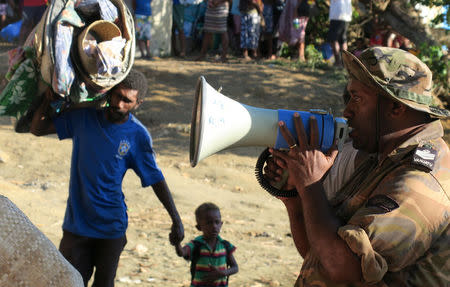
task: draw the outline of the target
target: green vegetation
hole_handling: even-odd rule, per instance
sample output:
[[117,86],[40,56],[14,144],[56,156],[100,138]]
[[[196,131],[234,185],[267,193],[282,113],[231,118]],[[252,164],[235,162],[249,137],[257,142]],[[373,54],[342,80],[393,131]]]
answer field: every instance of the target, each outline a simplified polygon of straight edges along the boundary
[[419,48],[420,52],[418,56],[430,69],[433,73],[433,78],[434,86],[433,91],[448,105],[450,104],[449,87],[448,67],[448,63],[447,56],[443,54],[441,47],[437,46],[430,46],[423,44]]
[[310,44],[306,46],[305,51],[305,56],[307,60],[307,64],[312,68],[313,72],[316,66],[320,66],[324,64],[324,60],[321,52],[316,49],[313,44]]
[[[413,7],[414,5],[419,4],[430,7],[449,7],[450,5],[450,0],[410,0],[409,5],[410,3]],[[431,24],[434,25],[438,25],[442,23],[446,22],[449,27],[450,25],[450,9],[447,9],[446,14],[439,14],[432,20]]]

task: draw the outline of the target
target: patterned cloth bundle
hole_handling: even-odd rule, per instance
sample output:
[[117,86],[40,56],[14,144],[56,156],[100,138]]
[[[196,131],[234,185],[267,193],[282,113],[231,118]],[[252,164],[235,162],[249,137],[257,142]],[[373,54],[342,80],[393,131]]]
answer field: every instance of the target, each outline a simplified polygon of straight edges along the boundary
[[[10,81],[0,95],[0,116],[12,116],[17,118],[15,130],[19,132],[28,132],[32,116],[44,93],[50,86],[56,94],[61,96],[60,101],[75,105],[82,103],[86,105],[97,106],[104,101],[106,92],[125,78],[133,65],[135,49],[135,34],[133,16],[122,0],[55,0],[50,2],[41,20],[28,37],[24,45],[10,52],[10,64],[6,78]],[[85,54],[82,45],[86,34],[98,35],[101,30],[104,35],[96,40],[94,53],[90,55]],[[96,31],[92,28],[97,25],[102,25]]]

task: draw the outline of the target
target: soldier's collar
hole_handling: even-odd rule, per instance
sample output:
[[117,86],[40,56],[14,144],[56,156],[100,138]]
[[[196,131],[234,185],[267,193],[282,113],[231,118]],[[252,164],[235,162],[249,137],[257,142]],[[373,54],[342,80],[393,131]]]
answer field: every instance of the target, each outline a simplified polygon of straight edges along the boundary
[[418,147],[422,146],[426,143],[434,139],[442,137],[444,134],[443,128],[440,120],[435,120],[427,124],[426,124],[424,129],[415,135],[408,139],[390,153],[387,157],[392,161],[397,162],[403,159],[405,155]]

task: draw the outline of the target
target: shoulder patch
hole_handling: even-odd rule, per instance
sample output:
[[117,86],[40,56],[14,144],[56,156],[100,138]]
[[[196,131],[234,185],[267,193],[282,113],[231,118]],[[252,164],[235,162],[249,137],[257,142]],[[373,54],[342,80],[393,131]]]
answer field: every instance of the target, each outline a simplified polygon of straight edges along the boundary
[[437,155],[437,151],[434,149],[432,145],[426,144],[422,146],[419,146],[415,149],[412,161],[413,164],[418,165],[424,167],[429,170],[433,170]]
[[397,202],[389,197],[385,195],[376,195],[368,199],[366,206],[367,207],[376,207],[380,208],[386,212],[389,212],[394,210],[398,208],[399,206]]

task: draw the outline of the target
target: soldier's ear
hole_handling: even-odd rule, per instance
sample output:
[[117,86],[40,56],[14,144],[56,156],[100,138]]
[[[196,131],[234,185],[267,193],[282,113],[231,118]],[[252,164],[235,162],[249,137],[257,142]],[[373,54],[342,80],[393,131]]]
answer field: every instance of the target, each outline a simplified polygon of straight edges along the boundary
[[407,106],[400,102],[393,100],[395,99],[388,98],[384,96],[379,96],[380,102],[381,105],[384,112],[389,118],[396,119],[404,114],[408,108]]
[[407,109],[407,106],[402,103],[396,101],[392,101],[392,102],[389,114],[394,117],[398,117],[404,114]]

